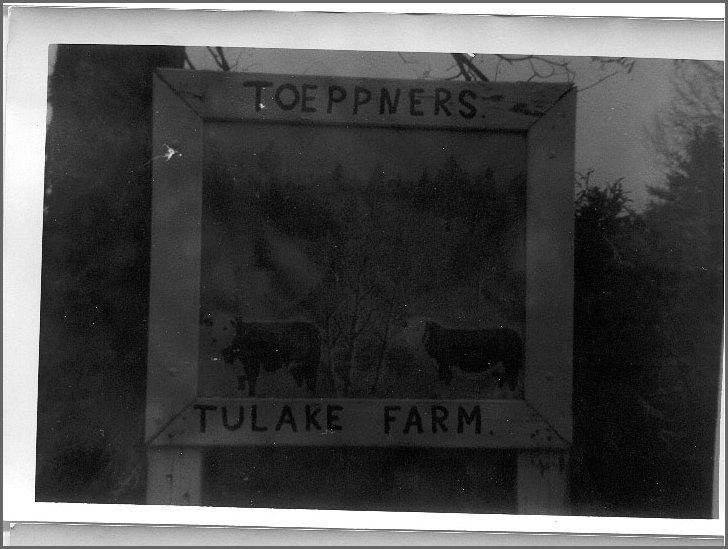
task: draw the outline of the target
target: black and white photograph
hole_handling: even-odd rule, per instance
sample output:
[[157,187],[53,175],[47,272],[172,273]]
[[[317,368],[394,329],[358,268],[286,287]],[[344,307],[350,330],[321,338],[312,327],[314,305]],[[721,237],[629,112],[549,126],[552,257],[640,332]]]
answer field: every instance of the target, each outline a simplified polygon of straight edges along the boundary
[[207,43],[158,41],[54,41],[46,44],[44,155],[37,172],[38,295],[32,375],[33,390],[16,396],[32,400],[32,496],[35,504],[93,504],[107,523],[118,522],[104,508],[346,511],[481,516],[528,516],[709,520],[723,515],[719,491],[724,338],[724,61],[717,57],[602,56],[598,50],[555,56],[545,48],[452,50],[228,45],[212,32]]

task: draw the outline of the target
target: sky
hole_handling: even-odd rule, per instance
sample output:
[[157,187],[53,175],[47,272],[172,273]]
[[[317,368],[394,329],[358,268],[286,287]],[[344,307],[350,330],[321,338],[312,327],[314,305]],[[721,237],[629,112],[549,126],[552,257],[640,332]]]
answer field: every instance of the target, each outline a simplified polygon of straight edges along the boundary
[[[575,74],[575,83],[580,88],[588,88],[578,94],[576,136],[576,171],[582,173],[594,168],[593,182],[606,184],[622,177],[635,207],[640,210],[649,199],[646,187],[660,185],[665,173],[659,158],[652,149],[647,130],[654,117],[668,108],[672,95],[671,76],[674,61],[662,59],[639,59],[630,73],[625,70],[599,83],[600,79],[615,71],[615,67],[603,68],[588,57],[554,58],[567,61]],[[448,54],[306,50],[290,50],[225,48],[228,60],[237,71],[416,79],[423,78],[446,78],[454,73],[453,60]],[[498,81],[525,80],[533,73],[527,63],[514,63],[512,67],[502,63],[497,76]],[[197,69],[216,69],[215,61],[205,48],[188,48],[189,59]],[[488,56],[478,55],[476,60],[490,79],[496,77],[496,62]],[[566,76],[558,73],[545,81],[562,81]],[[542,63],[536,69],[544,73],[546,66]]]
[[[593,168],[592,182],[599,184],[610,183],[621,177],[635,209],[640,210],[650,201],[648,187],[661,185],[665,170],[651,145],[647,129],[655,118],[668,109],[673,95],[673,86],[670,79],[674,69],[674,61],[670,59],[638,59],[631,71],[621,70],[615,66],[601,67],[589,57],[560,57],[551,59],[568,62],[578,89],[575,171],[583,173]],[[279,49],[225,48],[227,58],[235,71],[414,79],[433,79],[446,78],[454,74],[452,57],[443,53],[415,53]],[[491,80],[506,81],[526,80],[534,73],[527,62],[497,65],[493,56],[477,55],[476,62]],[[187,54],[195,68],[213,70],[218,67],[205,47],[190,47]],[[567,78],[560,70],[543,81],[563,81]],[[51,70],[56,55],[51,47],[49,61]],[[544,74],[548,66],[542,63],[535,68]],[[618,73],[599,82],[614,71]]]

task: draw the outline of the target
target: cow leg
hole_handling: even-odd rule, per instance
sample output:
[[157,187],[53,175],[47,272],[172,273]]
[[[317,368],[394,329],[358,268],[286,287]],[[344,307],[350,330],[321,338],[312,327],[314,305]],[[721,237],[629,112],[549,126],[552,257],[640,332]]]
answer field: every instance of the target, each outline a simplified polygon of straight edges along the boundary
[[504,363],[502,366],[505,372],[498,369],[492,372],[492,375],[495,379],[497,383],[497,388],[501,388],[505,385],[508,373],[506,369],[507,367]]
[[303,374],[308,390],[315,396],[317,382],[318,368],[318,357],[316,359],[304,364],[303,367],[304,369]]
[[296,363],[290,367],[289,371],[296,383],[298,387],[301,387],[303,382],[303,367],[300,363]]
[[244,366],[246,376],[248,384],[248,396],[255,396],[256,385],[261,365],[255,361],[248,361]]
[[439,370],[439,377],[442,382],[448,385],[451,383],[452,377],[452,371],[451,367],[444,364],[438,364]]
[[244,391],[246,387],[246,376],[244,375],[238,375],[237,378],[237,384],[238,382],[237,389],[239,391]]
[[518,379],[518,369],[517,365],[509,361],[505,366],[505,370],[506,374],[505,376],[511,391],[515,390],[517,385]]
[[513,353],[509,357],[508,361],[504,364],[506,377],[511,390],[515,390],[518,383],[519,373],[522,367],[523,359],[520,347],[517,347]]

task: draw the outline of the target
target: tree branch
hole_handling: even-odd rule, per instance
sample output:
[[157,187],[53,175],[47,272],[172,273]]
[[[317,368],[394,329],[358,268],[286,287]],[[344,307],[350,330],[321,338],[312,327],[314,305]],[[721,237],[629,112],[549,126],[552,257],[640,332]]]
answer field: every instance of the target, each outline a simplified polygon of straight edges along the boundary
[[609,74],[599,79],[593,83],[587,86],[579,88],[578,90],[579,92],[583,92],[593,88],[600,84],[608,79],[620,74],[621,71],[616,71],[614,72]]
[[191,61],[187,53],[186,49],[185,47],[184,60],[189,66],[191,70],[197,70],[196,68]]
[[213,48],[209,46],[205,47],[213,58],[215,62],[221,70],[227,72],[231,70],[231,68],[227,60],[222,47],[217,47]]
[[468,54],[460,53],[452,53],[451,55],[461,68],[461,72],[466,79],[467,80],[472,80],[473,78],[470,73],[483,82],[488,82],[490,81],[484,73],[473,63],[473,59]]

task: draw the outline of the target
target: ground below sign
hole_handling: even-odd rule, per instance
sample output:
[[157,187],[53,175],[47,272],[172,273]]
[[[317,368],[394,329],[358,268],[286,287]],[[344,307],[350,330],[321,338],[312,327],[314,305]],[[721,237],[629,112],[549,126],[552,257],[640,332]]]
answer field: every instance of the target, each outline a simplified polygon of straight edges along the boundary
[[516,452],[461,448],[442,448],[276,447],[237,447],[209,448],[204,451],[203,465],[202,506],[304,509],[325,509],[418,512],[513,513],[517,511],[516,486]]

